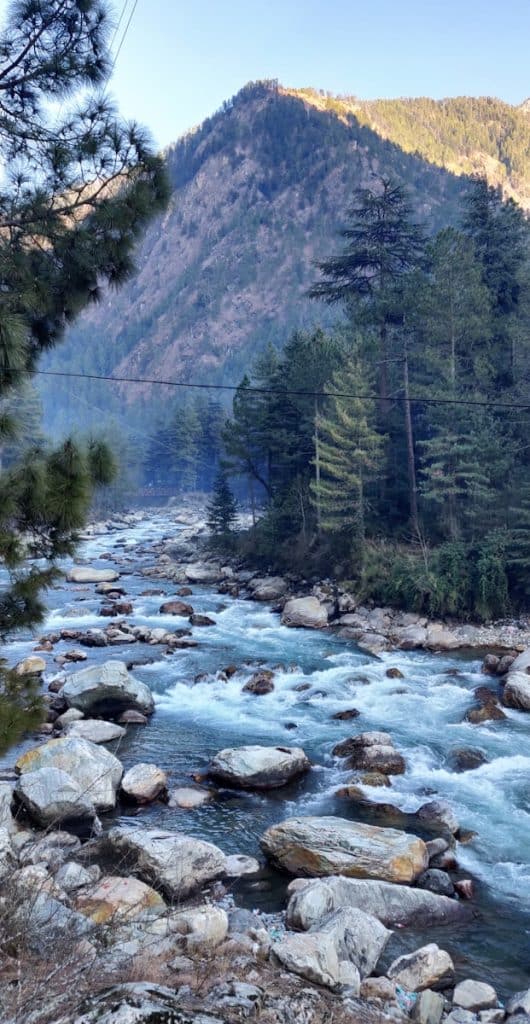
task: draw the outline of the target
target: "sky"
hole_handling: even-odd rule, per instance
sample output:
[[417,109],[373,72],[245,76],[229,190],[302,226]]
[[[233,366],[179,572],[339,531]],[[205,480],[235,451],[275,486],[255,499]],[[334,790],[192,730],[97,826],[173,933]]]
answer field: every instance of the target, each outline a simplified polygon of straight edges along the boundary
[[[124,114],[149,126],[158,144],[164,146],[207,117],[251,79],[278,78],[283,85],[313,87],[366,98],[427,95],[436,98],[452,95],[494,95],[517,105],[530,95],[530,0],[338,0],[150,0],[139,0],[119,56],[111,88]],[[135,0],[127,0],[126,14],[131,12]]]
[[[110,89],[124,115],[149,127],[158,146],[164,146],[211,114],[250,80],[277,78],[283,85],[313,87],[363,98],[414,96],[494,95],[517,105],[530,95],[529,54],[530,46],[530,0],[346,0],[112,0],[116,15],[124,14],[113,45],[116,51],[130,14],[132,18],[118,57]],[[6,0],[0,0],[0,18],[6,9]]]

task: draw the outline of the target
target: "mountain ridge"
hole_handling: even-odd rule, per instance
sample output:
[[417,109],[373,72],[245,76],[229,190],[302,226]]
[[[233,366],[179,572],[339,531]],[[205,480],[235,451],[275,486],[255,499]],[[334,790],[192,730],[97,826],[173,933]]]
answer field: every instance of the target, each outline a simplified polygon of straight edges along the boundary
[[[167,212],[149,227],[138,250],[136,275],[118,292],[108,292],[70,329],[60,350],[46,361],[45,368],[75,369],[79,371],[236,384],[257,353],[269,342],[280,347],[294,328],[329,324],[336,314],[307,298],[307,290],[317,274],[315,263],[338,247],[337,234],[355,187],[371,185],[376,174],[387,174],[406,184],[417,216],[431,231],[458,220],[460,200],[468,185],[467,175],[481,170],[492,184],[501,184],[507,195],[530,207],[530,122],[525,113],[495,99],[364,101],[330,96],[313,89],[291,90],[271,81],[247,85],[210,118],[164,150],[174,194]],[[44,386],[48,407],[54,402],[52,385]],[[131,392],[132,400],[150,394],[140,388]],[[411,152],[411,130],[417,151]]]

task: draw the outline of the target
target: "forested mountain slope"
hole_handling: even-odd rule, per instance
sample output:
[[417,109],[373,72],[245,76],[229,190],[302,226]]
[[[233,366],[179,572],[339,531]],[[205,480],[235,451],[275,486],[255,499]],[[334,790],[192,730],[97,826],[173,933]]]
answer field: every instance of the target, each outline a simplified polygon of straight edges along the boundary
[[[530,205],[530,117],[524,105],[517,109],[493,99],[355,101],[336,99],[311,90],[292,91],[267,82],[248,85],[209,120],[169,148],[166,157],[174,193],[168,212],[149,228],[137,255],[138,272],[118,293],[104,293],[102,301],[77,321],[57,355],[46,366],[90,372],[236,383],[255,355],[269,340],[281,346],[293,327],[328,321],[335,314],[305,296],[315,277],[315,260],[325,258],[337,244],[337,233],[355,187],[373,184],[373,174],[388,174],[407,186],[418,218],[432,231],[458,218],[459,198],[467,186],[466,174],[479,171],[525,206]],[[44,398],[55,404],[55,386],[46,381]],[[142,389],[129,389],[130,398],[142,397]]]

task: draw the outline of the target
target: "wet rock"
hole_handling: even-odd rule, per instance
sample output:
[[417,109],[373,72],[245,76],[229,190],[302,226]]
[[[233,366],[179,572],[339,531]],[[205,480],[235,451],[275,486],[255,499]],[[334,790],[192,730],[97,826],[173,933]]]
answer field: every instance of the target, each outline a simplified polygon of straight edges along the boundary
[[428,867],[428,854],[422,839],[391,829],[380,828],[329,816],[325,817],[300,817],[288,819],[268,829],[261,840],[262,849],[272,861],[288,872],[311,877],[340,874],[361,878],[376,878],[392,882],[411,883]]
[[198,787],[186,786],[188,787],[179,787],[170,792],[168,804],[170,808],[178,808],[190,810],[198,808],[209,802],[213,799],[214,795],[213,791]]
[[508,674],[503,695],[503,702],[507,707],[525,711],[530,711],[530,675],[528,670],[515,670],[514,667],[520,659],[516,659]]
[[499,670],[500,658],[493,654],[487,654],[484,659],[482,665],[482,673],[489,675],[497,675]]
[[226,856],[225,861],[224,875],[228,878],[235,878],[258,873],[260,870],[260,863],[254,858],[249,856],[238,854]]
[[290,897],[287,909],[287,922],[289,927],[306,930],[315,925],[327,914],[336,909],[346,906],[356,907],[375,917],[388,927],[413,925],[417,927],[459,923],[469,918],[469,911],[457,901],[424,890],[373,880],[357,879],[335,876],[309,881],[298,879],[289,886]]
[[67,723],[64,727],[64,731],[66,735],[85,739],[97,744],[106,743],[119,739],[125,735],[125,729],[117,724],[96,719],[82,719]]
[[159,609],[159,613],[162,614],[184,617],[188,617],[194,614],[194,610],[192,606],[181,601],[171,600],[162,604]]
[[452,769],[457,772],[462,772],[474,770],[484,764],[488,763],[488,759],[481,750],[472,748],[457,748],[449,753],[449,764]]
[[130,709],[123,712],[118,716],[117,720],[119,724],[128,725],[130,724],[135,725],[148,725],[148,719],[143,713]]
[[454,834],[458,832],[459,828],[459,823],[451,807],[447,802],[440,800],[435,800],[422,805],[416,813],[417,819],[430,828],[434,828]]
[[281,618],[282,624],[292,627],[301,627],[318,629],[323,628],[328,624],[328,613],[326,609],[315,596],[311,596],[300,598],[295,598],[288,600],[284,607]]
[[77,663],[86,661],[89,658],[86,652],[79,649],[72,649],[65,652],[63,657],[66,663]]
[[120,859],[125,858],[137,875],[149,884],[154,884],[172,898],[181,898],[195,892],[204,884],[222,876],[225,864],[225,857],[222,851],[212,844],[188,836],[159,829],[128,829],[119,827],[111,830],[108,835],[110,850]]
[[391,786],[391,782],[387,775],[378,771],[368,771],[361,774],[359,780],[363,786],[369,786],[378,788],[383,787],[387,788]]
[[409,992],[417,992],[428,988],[438,990],[449,987],[454,981],[454,966],[450,956],[446,951],[442,950],[433,942],[409,954],[401,956],[394,961],[387,970],[387,976]]
[[464,880],[459,880],[454,883],[455,890],[462,899],[471,900],[474,895],[474,884],[472,880],[468,879],[462,879]]
[[108,643],[106,634],[100,629],[88,629],[85,634],[76,634],[72,639],[78,640],[82,645],[91,648],[105,647]]
[[281,787],[309,770],[310,762],[302,749],[295,747],[282,747],[246,746],[238,748],[228,748],[218,753],[213,759],[208,769],[209,775],[216,780],[237,788],[263,790]]
[[122,587],[116,587],[115,583],[111,582],[102,582],[96,586],[95,590],[97,594],[109,597],[122,597],[126,595],[126,590]]
[[474,695],[479,704],[482,706],[498,705],[499,701],[498,694],[493,690],[486,686],[479,686],[474,689]]
[[483,724],[484,722],[502,720],[506,718],[506,716],[502,709],[495,704],[492,703],[487,705],[486,704],[479,708],[473,708],[468,711],[465,716],[465,720],[472,724]]
[[482,982],[466,979],[458,984],[455,988],[453,996],[453,1005],[473,1012],[489,1009],[496,1007],[498,1000],[496,990],[490,985]]
[[247,692],[256,695],[264,695],[274,691],[273,672],[269,670],[264,670],[255,673],[247,683],[242,687],[242,692]]
[[515,660],[515,655],[505,655],[500,658],[497,675],[502,676],[509,672],[513,665]]
[[407,766],[403,757],[394,747],[391,738],[388,733],[372,732],[367,732],[346,740],[336,745],[333,749],[334,756],[349,757],[348,766],[357,770],[377,771],[385,775],[403,774]]
[[74,566],[66,575],[67,582],[72,582],[77,584],[114,582],[118,580],[120,575],[117,571],[110,569],[100,569],[82,566]]
[[192,626],[197,627],[207,627],[216,625],[216,621],[206,615],[194,613],[190,616],[189,620]]
[[345,757],[350,755],[360,748],[363,749],[370,746],[393,746],[390,734],[382,732],[365,732],[356,736],[348,738],[338,744],[333,748],[332,752],[334,756]]
[[108,661],[101,665],[95,665],[68,676],[62,691],[69,707],[74,707],[86,713],[106,715],[113,717],[126,710],[134,710],[144,714],[151,714],[154,709],[153,697],[148,687],[134,678],[127,670],[123,661]]
[[331,716],[333,720],[349,720],[354,719],[360,716],[360,712],[357,708],[349,709],[337,712]]
[[449,896],[453,896],[455,891],[454,886],[449,876],[446,872],[436,868],[430,868],[420,876],[417,881],[418,887],[440,895]]
[[105,749],[86,740],[73,737],[65,737],[52,740],[22,755],[17,761],[15,767],[18,774],[23,775],[33,773],[41,769],[55,768],[67,773],[91,802],[97,810],[108,810],[115,806],[117,789],[121,780],[123,769],[117,758]]
[[154,889],[134,877],[106,876],[77,898],[76,909],[97,924],[120,923],[124,920],[143,920],[162,915],[167,909],[164,900]]
[[150,803],[167,790],[167,774],[154,764],[140,763],[130,769],[124,774],[121,784],[121,792],[126,798],[139,804]]
[[399,668],[395,667],[391,667],[386,670],[385,674],[388,678],[395,679],[403,679],[404,675]]
[[18,779],[15,789],[16,796],[36,824],[44,828],[52,825],[81,820],[92,821],[96,815],[94,804],[84,792],[81,787],[69,774],[56,767],[46,767],[23,775]]

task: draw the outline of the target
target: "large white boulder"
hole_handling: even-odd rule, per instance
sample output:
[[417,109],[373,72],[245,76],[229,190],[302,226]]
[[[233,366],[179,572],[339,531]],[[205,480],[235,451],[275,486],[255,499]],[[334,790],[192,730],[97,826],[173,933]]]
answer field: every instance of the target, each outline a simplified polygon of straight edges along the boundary
[[29,772],[20,776],[15,787],[16,795],[36,824],[42,827],[78,820],[90,820],[95,818],[95,808],[93,802],[71,775],[57,767],[45,767],[38,770]]
[[[79,719],[65,723],[63,730],[66,735],[85,739],[97,744],[110,742],[119,739],[125,735],[126,731],[123,727],[112,722],[96,719]],[[77,709],[69,709],[73,711]]]
[[324,605],[314,596],[309,596],[301,598],[294,598],[287,601],[284,607],[281,618],[282,624],[293,627],[302,627],[318,629],[325,627],[328,623],[328,612]]
[[524,670],[513,671],[513,666],[508,674],[503,695],[503,702],[506,706],[517,709],[526,711],[530,711],[530,675]]
[[104,748],[86,740],[73,737],[65,737],[52,740],[23,754],[17,761],[15,767],[18,774],[23,775],[43,769],[52,768],[59,769],[71,777],[84,795],[99,810],[112,809],[115,805],[117,792],[123,772],[122,765],[116,757]]
[[209,775],[216,780],[235,787],[245,789],[270,789],[280,787],[307,771],[310,767],[310,762],[302,749],[297,747],[269,747],[254,745],[237,748],[228,748],[221,751],[214,757],[209,767]]
[[120,575],[117,571],[110,569],[99,569],[91,567],[79,566],[74,566],[67,574],[67,581],[79,584],[114,582],[118,580]]
[[530,647],[516,657],[510,666],[508,673],[509,674],[522,672],[530,675]]
[[97,924],[104,924],[158,917],[166,911],[166,905],[162,897],[152,888],[134,877],[106,876],[77,897],[76,909]]
[[387,926],[409,926],[424,927],[462,922],[471,916],[470,907],[464,903],[420,889],[374,880],[332,876],[327,878],[296,880],[288,889],[292,892],[287,909],[287,921],[289,926],[295,929],[307,930],[318,924],[326,915],[342,907],[351,907],[361,909]]
[[181,898],[197,890],[205,883],[220,877],[224,872],[225,857],[222,851],[213,844],[188,836],[159,829],[122,828],[117,826],[108,833],[108,840],[112,853],[125,860],[142,880],[161,889],[173,898]]
[[141,804],[145,804],[151,802],[167,789],[167,776],[165,772],[154,764],[144,763],[139,763],[127,771],[123,777],[121,787],[123,794],[129,799]]
[[108,661],[101,665],[94,665],[68,676],[62,690],[63,695],[69,707],[77,708],[83,712],[113,717],[129,709],[135,710],[145,714],[151,714],[154,709],[154,701],[151,692],[147,686],[134,678],[128,671],[124,661]]
[[339,874],[359,878],[373,878],[391,882],[411,884],[428,866],[428,853],[424,842],[420,838],[393,829],[377,827],[330,816],[326,817],[300,817],[288,819],[269,828],[262,837],[261,846],[269,859],[291,874],[314,877]]
[[184,573],[188,581],[194,583],[209,583],[218,582],[222,579],[224,574],[219,566],[211,563],[201,562],[197,562],[186,565],[184,569]]

